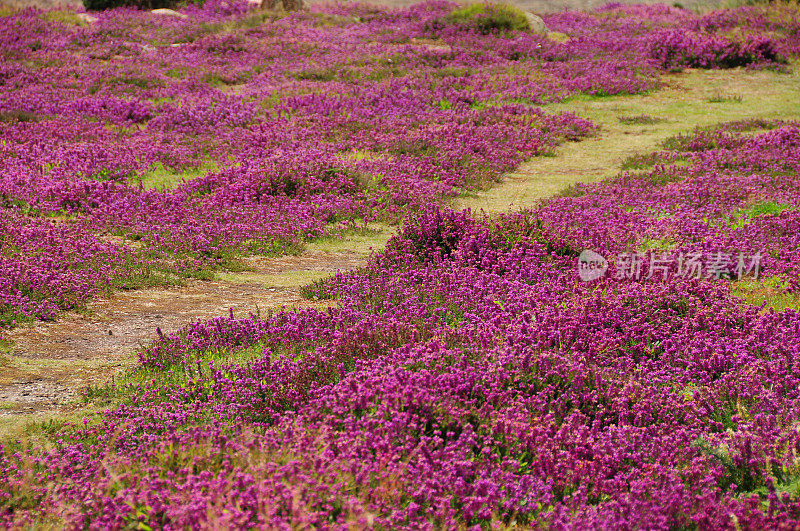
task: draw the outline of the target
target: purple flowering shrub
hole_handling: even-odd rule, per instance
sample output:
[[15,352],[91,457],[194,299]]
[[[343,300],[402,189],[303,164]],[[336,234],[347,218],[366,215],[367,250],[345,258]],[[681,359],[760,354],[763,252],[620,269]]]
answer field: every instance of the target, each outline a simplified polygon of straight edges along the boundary
[[[62,237],[45,219],[85,242],[69,261],[54,260],[42,273],[10,273],[2,288],[3,312],[13,318],[54,318],[56,310],[79,306],[95,294],[118,286],[152,285],[171,275],[205,276],[207,270],[226,266],[243,254],[293,251],[304,241],[362,220],[396,219],[420,206],[493,181],[526,158],[551,150],[559,141],[579,138],[593,130],[589,122],[570,116],[547,116],[539,110],[496,97],[510,62],[492,50],[508,40],[498,37],[488,43],[467,35],[447,53],[411,41],[424,36],[421,19],[443,13],[444,5],[385,13],[358,22],[335,12],[300,13],[275,21],[253,13],[216,11],[208,3],[189,20],[150,20],[147,14],[123,9],[104,13],[96,26],[72,27],[46,19],[32,9],[5,18],[0,112],[2,133],[0,191],[7,218],[30,217],[49,242]],[[33,233],[8,231],[5,246],[19,263],[37,263]],[[158,171],[172,173],[179,186],[165,189],[139,185]],[[516,97],[537,98],[547,90],[532,81],[517,87]],[[208,165],[213,169],[202,177],[181,179]],[[59,282],[60,291],[47,286]]]
[[593,40],[595,46],[606,46],[616,50],[639,54],[664,69],[692,67],[697,68],[730,68],[739,66],[776,67],[797,54],[800,44],[797,19],[793,19],[796,8],[789,6],[752,7],[714,12],[699,16],[683,9],[658,5],[610,6],[593,13],[566,13],[548,16],[547,23],[551,29],[580,37],[581,47]]
[[797,232],[800,192],[795,176],[800,172],[800,123],[756,120],[726,124],[712,130],[702,130],[668,139],[665,150],[645,159],[648,167],[623,173],[616,178],[602,183],[580,186],[570,192],[571,197],[554,198],[548,201],[539,215],[562,234],[570,236],[578,248],[594,248],[610,254],[636,250],[643,244],[655,241],[663,251],[712,253],[734,251],[762,255],[761,270],[763,275],[779,277],[789,284],[790,291],[797,291],[799,241]]
[[708,68],[712,67],[729,68],[743,66],[785,62],[778,52],[777,44],[774,40],[760,36],[749,36],[743,41],[730,40],[723,37],[689,33],[676,30],[667,30],[655,35],[650,52],[651,56],[659,62],[663,68],[684,67]]
[[[429,215],[404,233],[431,243],[460,223],[462,234],[449,256],[422,263],[415,242],[402,235],[364,271],[340,277],[342,306],[324,311],[285,312],[270,318],[219,318],[157,341],[142,354],[157,380],[133,390],[124,405],[107,412],[99,424],[57,432],[53,451],[28,458],[7,451],[3,465],[8,516],[19,522],[48,515],[79,524],[125,526],[129,521],[169,527],[205,525],[329,525],[444,526],[501,523],[629,527],[639,525],[732,527],[732,513],[741,526],[772,526],[798,517],[796,451],[797,372],[794,361],[800,317],[795,311],[765,314],[737,303],[724,283],[702,280],[628,283],[611,280],[586,285],[576,278],[574,258],[547,252],[544,244],[520,230],[530,213],[477,222],[460,214]],[[233,357],[208,358],[215,352],[234,352]]]

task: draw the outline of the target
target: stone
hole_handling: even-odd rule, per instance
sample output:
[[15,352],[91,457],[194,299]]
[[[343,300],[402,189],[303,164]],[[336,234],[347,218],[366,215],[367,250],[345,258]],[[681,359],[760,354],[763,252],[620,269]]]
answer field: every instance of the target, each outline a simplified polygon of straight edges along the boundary
[[76,14],[77,18],[83,22],[88,23],[95,23],[99,21],[98,17],[96,17],[87,13],[80,13]]
[[526,13],[526,17],[528,20],[531,32],[545,35],[548,33],[548,29],[542,18],[540,16],[527,12]]
[[152,14],[162,16],[166,16],[175,17],[183,19],[189,18],[186,15],[170,9],[160,8],[159,9],[155,9],[151,11]]

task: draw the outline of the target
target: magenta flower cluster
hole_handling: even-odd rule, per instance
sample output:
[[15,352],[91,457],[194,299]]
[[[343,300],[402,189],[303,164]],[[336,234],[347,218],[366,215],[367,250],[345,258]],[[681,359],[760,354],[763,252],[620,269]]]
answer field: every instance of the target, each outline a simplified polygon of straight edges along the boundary
[[581,185],[568,191],[569,196],[549,200],[538,215],[546,221],[550,231],[568,239],[575,249],[594,249],[609,256],[652,248],[656,253],[668,250],[674,254],[731,255],[728,260],[735,261],[739,253],[750,257],[760,255],[760,276],[782,280],[789,292],[798,291],[800,274],[800,188],[796,179],[800,171],[800,124],[763,120],[750,120],[726,124],[710,130],[700,130],[668,139],[665,150],[631,160],[627,163],[637,169],[624,172],[616,178],[599,184]]
[[10,522],[52,516],[80,525],[113,526],[321,526],[444,527],[528,524],[557,527],[771,527],[795,524],[800,517],[797,418],[800,376],[796,364],[800,314],[792,310],[764,313],[733,298],[726,282],[699,280],[660,282],[579,281],[575,267],[577,251],[553,234],[543,212],[510,215],[498,221],[476,220],[466,213],[430,208],[408,222],[402,234],[363,271],[341,275],[317,289],[318,296],[339,296],[342,305],[325,311],[284,312],[268,319],[223,317],[163,337],[141,354],[144,365],[165,376],[136,388],[124,405],[106,412],[100,423],[56,434],[56,450],[31,455],[7,450],[3,467]]

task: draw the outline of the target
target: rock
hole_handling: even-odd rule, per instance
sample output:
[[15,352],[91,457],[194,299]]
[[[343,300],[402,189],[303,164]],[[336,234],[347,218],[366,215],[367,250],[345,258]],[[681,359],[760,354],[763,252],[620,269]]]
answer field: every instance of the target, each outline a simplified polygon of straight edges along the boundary
[[170,9],[160,8],[159,9],[155,9],[151,11],[152,14],[162,16],[166,16],[175,17],[183,19],[189,18],[186,15]]
[[531,32],[539,34],[548,34],[548,29],[544,22],[542,18],[537,15],[527,12],[526,13],[526,17],[528,20]]
[[88,23],[95,23],[99,21],[98,17],[96,17],[87,13],[80,13],[76,14],[77,18],[83,22]]
[[451,52],[452,50],[451,46],[448,45],[442,41],[430,39],[411,38],[410,43],[412,44],[423,47],[429,50],[432,50],[446,52]]

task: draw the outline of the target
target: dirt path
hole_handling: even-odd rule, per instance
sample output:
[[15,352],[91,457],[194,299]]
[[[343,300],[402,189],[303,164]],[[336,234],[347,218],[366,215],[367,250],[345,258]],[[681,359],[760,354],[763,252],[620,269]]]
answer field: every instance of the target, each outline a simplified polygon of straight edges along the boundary
[[[181,287],[122,292],[109,299],[92,302],[89,315],[67,313],[54,323],[38,323],[12,331],[9,338],[14,342],[0,353],[0,433],[9,433],[25,423],[55,416],[63,417],[80,406],[74,399],[83,386],[104,384],[135,363],[135,349],[156,337],[156,326],[169,333],[190,322],[226,314],[231,307],[238,314],[284,306],[297,307],[311,305],[300,297],[299,287],[340,270],[350,269],[364,264],[372,248],[380,249],[391,234],[389,227],[379,227],[368,235],[315,243],[302,256],[251,259],[252,272],[220,275],[216,281],[195,281]],[[697,71],[666,76],[664,89],[646,95],[598,98],[582,98],[546,107],[547,112],[574,112],[602,126],[596,137],[560,146],[554,157],[538,157],[527,162],[490,190],[456,200],[455,207],[496,212],[528,207],[574,183],[596,181],[617,173],[623,160],[633,154],[650,152],[669,136],[703,125],[753,117],[800,119],[800,74],[738,71]],[[655,124],[641,125],[621,123],[619,118],[644,115],[661,120]],[[708,99],[729,99],[715,104]]]
[[[618,173],[624,160],[632,155],[646,153],[659,149],[660,144],[668,137],[700,127],[729,121],[755,118],[800,120],[800,67],[793,65],[795,72],[790,74],[741,70],[707,71],[697,70],[663,76],[663,88],[646,95],[592,98],[581,97],[562,103],[545,106],[547,112],[571,112],[591,120],[602,128],[596,136],[579,142],[566,143],[558,148],[554,157],[537,157],[523,164],[514,172],[506,175],[502,182],[487,191],[461,198],[455,203],[457,207],[496,212],[525,208],[535,205],[541,198],[548,197],[578,182],[596,182]],[[643,117],[657,118],[658,123],[625,125],[619,118]]]
[[84,313],[66,312],[55,322],[38,322],[12,330],[5,336],[11,341],[0,355],[0,429],[3,417],[35,413],[65,413],[79,406],[74,400],[81,389],[91,385],[103,385],[135,363],[136,350],[154,339],[159,326],[165,333],[174,332],[189,323],[228,314],[230,308],[238,315],[285,307],[302,307],[316,305],[300,297],[300,288],[316,279],[324,278],[338,271],[356,268],[366,263],[371,248],[381,248],[391,232],[382,226],[369,235],[312,244],[303,255],[274,258],[255,257],[247,260],[251,270],[243,273],[222,273],[213,281],[193,281],[181,286],[120,292],[109,298],[92,301]]

